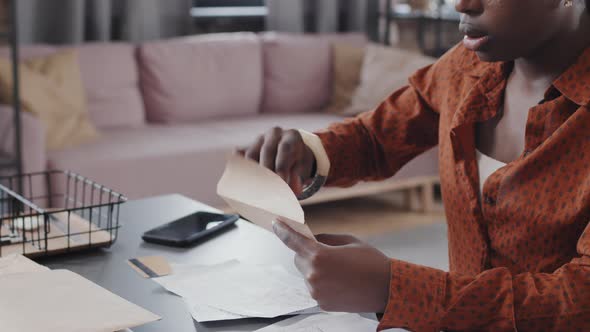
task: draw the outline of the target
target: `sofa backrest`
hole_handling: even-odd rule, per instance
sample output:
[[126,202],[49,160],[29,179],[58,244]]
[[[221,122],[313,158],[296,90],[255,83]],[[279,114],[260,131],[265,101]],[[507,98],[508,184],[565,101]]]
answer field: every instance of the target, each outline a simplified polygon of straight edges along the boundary
[[179,38],[145,43],[139,47],[138,55],[141,80],[141,86],[146,108],[148,121],[170,123],[193,121],[230,116],[254,115],[259,112],[262,96],[263,86],[262,49],[260,40],[255,33],[233,33],[231,34],[216,34]]
[[220,117],[253,115],[259,113],[297,113],[319,111],[329,102],[332,94],[332,44],[341,43],[363,46],[368,43],[364,34],[337,34],[305,36],[281,33],[265,33],[258,35],[251,33],[229,33],[194,36],[146,43],[140,46],[138,53],[142,90],[148,121],[168,123],[203,120]]
[[298,113],[319,111],[327,105],[332,95],[333,77],[333,67],[332,46],[336,43],[342,43],[363,46],[367,43],[366,37],[361,34],[303,35],[270,32],[262,34],[264,63],[264,95],[262,113]]
[[[138,84],[139,78],[135,57],[135,47],[129,44],[121,43],[90,43],[78,46],[68,46],[56,47],[45,45],[22,46],[19,51],[22,59],[44,56],[51,54],[62,48],[76,48],[78,52],[85,92],[88,104],[89,117],[98,128],[131,127],[142,126],[145,122],[145,112]],[[6,57],[10,56],[9,49],[2,47],[0,51],[0,57]]]
[[330,68],[330,43],[320,38],[296,35],[273,33],[262,34],[264,49],[264,97],[262,113],[298,113],[316,111],[326,105],[330,98],[331,85]]
[[79,51],[83,81],[85,85],[90,117],[94,124],[100,128],[125,127],[137,127],[145,124],[145,110],[139,86],[139,75],[136,58],[136,49],[134,45],[123,43],[89,43],[77,47]]
[[[299,35],[280,33],[228,33],[203,35],[150,42],[137,46],[125,43],[90,43],[77,46],[91,121],[99,128],[136,127],[145,124],[146,120],[151,122],[172,123],[203,120],[222,117],[254,115],[258,113],[297,113],[319,111],[329,102],[332,92],[332,46],[335,42],[363,46],[368,42],[363,34]],[[21,46],[21,58],[28,58],[52,54],[61,48],[45,45]],[[0,57],[9,57],[9,49],[0,47]]]

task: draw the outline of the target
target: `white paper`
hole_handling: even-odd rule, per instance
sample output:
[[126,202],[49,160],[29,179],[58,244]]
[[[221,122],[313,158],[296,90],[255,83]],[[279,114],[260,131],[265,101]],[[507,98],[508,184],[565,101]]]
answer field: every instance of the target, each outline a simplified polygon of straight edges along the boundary
[[224,173],[217,186],[217,193],[235,210],[241,215],[259,226],[272,232],[272,222],[279,217],[295,230],[304,235],[314,239],[313,233],[305,223],[304,212],[294,193],[285,181],[275,173],[257,163],[234,154],[229,159]]
[[[191,315],[196,321],[201,322],[221,321],[248,318],[248,317],[221,310],[201,302],[192,300],[188,298],[183,298],[184,301]],[[200,273],[205,274],[210,270],[211,266],[205,266],[185,264],[173,264],[172,267],[174,276],[183,275],[186,273]],[[166,278],[164,277],[153,279],[169,291],[181,297],[182,290],[174,285],[175,281],[169,274]],[[226,266],[230,264],[239,263],[236,261],[231,261],[215,266],[217,267]]]
[[302,278],[288,273],[283,266],[260,266],[241,263],[236,260],[222,264],[209,267],[198,266],[192,267],[173,265],[174,275],[153,279],[171,292],[183,297],[194,319],[201,322],[240,319],[253,317],[262,318],[272,318],[290,314],[319,312],[317,302],[312,299]]
[[363,317],[358,314],[330,314],[324,313],[307,316],[302,316],[290,318],[256,331],[257,332],[375,332],[379,322]]
[[2,330],[20,332],[56,331],[65,332],[109,332],[142,325],[160,319],[159,317],[113,294],[93,283],[72,272],[64,270],[56,270],[30,273],[9,274],[0,276],[0,322],[2,322]]

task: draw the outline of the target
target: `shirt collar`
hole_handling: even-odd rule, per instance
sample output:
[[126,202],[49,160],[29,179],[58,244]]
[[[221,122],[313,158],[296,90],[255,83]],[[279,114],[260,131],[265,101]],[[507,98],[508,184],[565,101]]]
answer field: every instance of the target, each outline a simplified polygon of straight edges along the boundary
[[570,67],[553,82],[553,86],[564,96],[578,105],[583,106],[588,106],[590,103],[590,47],[587,47],[584,51]]
[[[504,62],[486,63],[478,60],[476,55],[472,52],[472,56],[465,60],[466,76],[473,81],[472,87],[455,113],[453,118],[452,129],[465,124],[487,121],[497,115],[503,104],[503,97],[508,77],[513,66],[512,62]],[[568,99],[581,106],[588,106],[590,102],[590,47],[588,47],[568,69],[553,82],[552,86]]]
[[510,67],[510,63],[501,63],[503,62],[489,63],[480,62],[473,65],[471,69],[466,74],[469,80],[473,81],[471,88],[455,113],[453,119],[452,128],[458,127],[464,124],[487,121],[497,115],[502,105],[504,92]]

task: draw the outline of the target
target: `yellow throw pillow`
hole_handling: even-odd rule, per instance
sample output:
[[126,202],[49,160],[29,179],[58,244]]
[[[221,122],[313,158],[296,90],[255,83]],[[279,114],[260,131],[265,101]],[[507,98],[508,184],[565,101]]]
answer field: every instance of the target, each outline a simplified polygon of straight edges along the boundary
[[[73,50],[64,50],[45,57],[31,59],[23,61],[19,66],[21,83],[20,93],[23,110],[31,113],[38,117],[47,129],[47,149],[61,149],[75,146],[89,141],[98,137],[98,132],[89,120],[77,52]],[[12,66],[9,60],[0,58],[0,103],[11,104],[13,91]]]
[[340,113],[349,107],[351,102],[352,97],[360,82],[361,71],[366,48],[347,44],[335,44],[333,47],[333,92],[331,101],[326,111],[329,113]]

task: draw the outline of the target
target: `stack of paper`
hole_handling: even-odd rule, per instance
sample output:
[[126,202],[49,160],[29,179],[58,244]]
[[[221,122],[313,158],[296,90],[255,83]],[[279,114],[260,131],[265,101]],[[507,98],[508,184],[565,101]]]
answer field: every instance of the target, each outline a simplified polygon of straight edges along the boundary
[[64,270],[58,270],[52,271],[33,262],[21,256],[9,256],[0,260],[0,322],[2,322],[2,331],[23,332],[53,331],[68,332],[75,332],[79,331],[94,332],[117,331],[146,324],[161,318],[115,295],[93,283],[72,272]]
[[316,302],[310,296],[303,279],[288,272],[281,266],[260,266],[241,263],[237,261],[231,261],[223,264],[212,266],[201,266],[173,265],[174,273],[169,276],[153,279],[169,291],[179,296],[183,297],[194,319],[199,322],[229,320],[255,317],[260,318],[272,318],[285,315],[305,313],[318,313],[319,309]]
[[284,180],[273,172],[257,163],[234,154],[229,159],[224,173],[217,186],[217,192],[231,207],[248,220],[272,232],[272,222],[278,218],[280,218],[296,231],[311,238],[315,237],[305,223],[304,212],[294,193]]
[[323,313],[314,315],[293,317],[282,321],[268,327],[255,331],[258,332],[373,332],[377,330],[378,322],[374,319],[369,319],[357,314],[333,314]]

